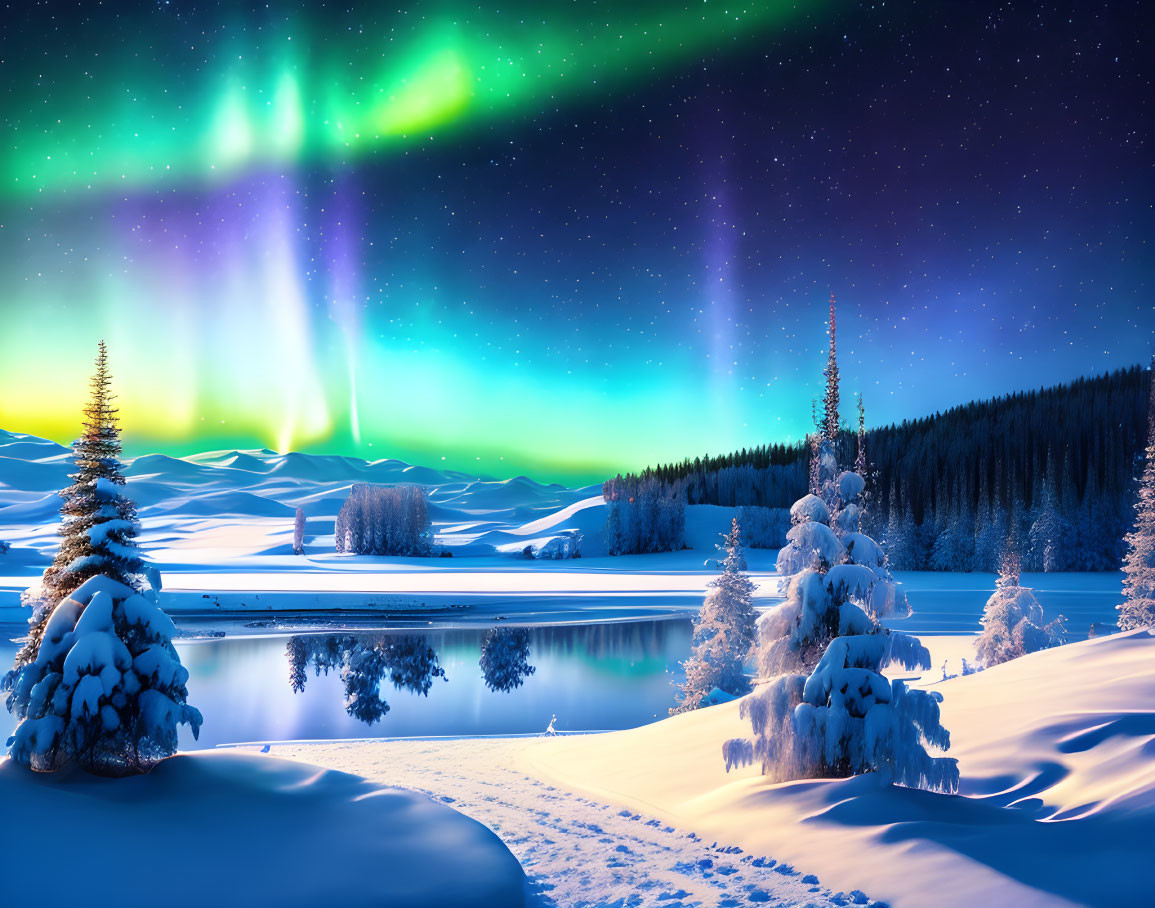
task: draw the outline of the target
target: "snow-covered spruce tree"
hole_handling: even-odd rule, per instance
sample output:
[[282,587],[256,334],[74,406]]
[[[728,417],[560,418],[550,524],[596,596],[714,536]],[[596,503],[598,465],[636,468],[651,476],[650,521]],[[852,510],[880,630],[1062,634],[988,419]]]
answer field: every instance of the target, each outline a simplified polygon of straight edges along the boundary
[[142,588],[147,570],[136,547],[136,510],[133,502],[121,493],[126,483],[120,462],[121,442],[105,343],[100,341],[92,379],[90,400],[84,409],[83,434],[73,443],[73,483],[61,491],[61,546],[50,567],[45,570],[39,589],[30,590],[27,599],[33,606],[28,641],[16,656],[17,668],[36,658],[46,622],[57,603],[93,576],[104,575],[134,589]]
[[603,483],[603,497],[607,507],[605,537],[609,555],[637,554],[680,550],[684,545],[686,492],[682,482],[665,483],[652,476],[641,478],[631,475],[624,478],[620,475]]
[[177,750],[177,725],[187,723],[198,736],[202,715],[187,703],[187,674],[170,640],[175,628],[158,605],[154,590],[137,591],[107,576],[93,576],[56,605],[49,616],[34,660],[15,669],[6,680],[11,689],[6,706],[21,721],[8,741],[13,761],[39,771],[53,771],[74,763],[93,773],[116,776],[144,772]]
[[298,555],[303,554],[305,522],[305,515],[303,509],[298,507],[295,512],[294,520],[293,541],[293,554]]
[[[1071,557],[1069,541],[1071,534],[1070,528],[1059,512],[1058,505],[1050,478],[1045,476],[1042,483],[1038,502],[1028,534],[1028,542],[1030,549],[1030,569],[1050,572],[1067,569]],[[1048,457],[1049,464],[1052,459]]]
[[536,667],[529,664],[530,650],[530,641],[528,629],[522,627],[490,628],[483,639],[479,663],[485,684],[493,692],[508,692],[522,685],[526,677],[535,673]]
[[678,706],[670,710],[672,714],[700,708],[704,698],[716,689],[732,695],[739,695],[749,691],[749,682],[744,673],[744,667],[755,640],[757,614],[753,605],[754,585],[745,574],[745,561],[741,548],[739,523],[735,517],[729,531],[723,535],[723,547],[726,554],[721,566],[722,573],[711,582],[703,605],[695,619],[691,656],[683,665],[686,676],[678,695]]
[[778,553],[778,571],[785,576],[786,600],[759,618],[759,669],[770,680],[741,702],[740,714],[751,721],[753,737],[727,740],[721,749],[727,768],[758,761],[764,774],[776,781],[878,772],[890,782],[951,792],[958,787],[957,760],[928,754],[926,747],[948,749],[950,736],[939,720],[939,694],[906,687],[881,675],[889,663],[929,669],[929,652],[914,638],[887,630],[877,622],[887,614],[910,614],[906,598],[890,574],[883,551],[874,540],[858,531],[858,502],[866,485],[859,473],[840,472],[832,448],[837,430],[837,372],[834,360],[834,313],[831,303],[831,363],[827,369],[827,402],[834,401],[834,420],[827,419],[812,465],[812,492],[794,504],[787,546]]
[[829,342],[828,361],[824,374],[826,381],[826,389],[823,401],[823,437],[832,444],[837,440],[839,426],[839,374],[836,355],[835,297],[831,291],[829,305],[829,321],[828,326]]
[[1031,591],[1020,586],[1020,565],[1019,556],[1012,546],[1008,546],[1002,556],[995,591],[987,601],[981,621],[983,631],[975,641],[977,656],[981,663],[988,667],[1065,642],[1066,627],[1062,616],[1044,625],[1043,609]]
[[62,492],[61,549],[33,597],[36,603],[29,642],[18,652],[14,669],[3,678],[3,687],[10,691],[5,705],[20,721],[8,743],[13,761],[39,771],[53,771],[72,764],[105,776],[144,772],[177,749],[177,725],[188,724],[197,736],[202,719],[199,712],[187,704],[187,672],[170,640],[175,628],[156,602],[160,575],[142,562],[135,545],[135,506],[122,492],[119,431],[111,396],[106,347],[100,343],[90,402],[85,410],[84,435],[74,444],[74,483]]
[[[778,554],[776,569],[783,578],[779,586],[786,600],[759,618],[759,670],[764,677],[814,668],[831,639],[847,633],[892,633],[878,627],[877,623],[886,616],[906,617],[911,609],[901,586],[892,579],[884,552],[874,540],[862,533],[844,533],[841,539],[830,526],[830,513],[824,501],[815,495],[806,495],[790,509],[794,525],[787,535],[788,543]],[[840,485],[847,502],[846,514],[862,490],[861,478],[850,472],[839,472],[828,442],[823,441],[820,456],[819,486]],[[909,667],[922,666],[922,649],[913,638],[905,638],[896,651],[913,651],[917,657]]]
[[[1155,378],[1152,379],[1149,412],[1149,433],[1144,465],[1135,506],[1136,516],[1133,528],[1124,538],[1126,549],[1122,568],[1124,576],[1123,584],[1124,602],[1119,605],[1119,626],[1123,630],[1155,626]],[[1155,360],[1151,371],[1155,377]]]

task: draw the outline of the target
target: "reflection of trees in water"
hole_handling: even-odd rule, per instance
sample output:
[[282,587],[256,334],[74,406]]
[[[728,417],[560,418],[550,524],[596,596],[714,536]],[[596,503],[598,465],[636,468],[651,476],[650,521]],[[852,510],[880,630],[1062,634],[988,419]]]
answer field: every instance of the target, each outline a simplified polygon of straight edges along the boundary
[[308,635],[291,637],[286,645],[290,685],[295,692],[304,691],[308,665],[312,662],[317,677],[332,670],[339,672],[345,688],[345,708],[349,715],[369,724],[379,721],[389,710],[389,704],[380,697],[380,686],[387,675],[395,689],[427,695],[435,677],[446,678],[434,650],[423,637],[416,635],[346,635]]
[[527,628],[491,628],[483,638],[479,663],[487,687],[494,691],[508,692],[522,685],[525,678],[536,670],[528,661],[530,654],[530,638]]

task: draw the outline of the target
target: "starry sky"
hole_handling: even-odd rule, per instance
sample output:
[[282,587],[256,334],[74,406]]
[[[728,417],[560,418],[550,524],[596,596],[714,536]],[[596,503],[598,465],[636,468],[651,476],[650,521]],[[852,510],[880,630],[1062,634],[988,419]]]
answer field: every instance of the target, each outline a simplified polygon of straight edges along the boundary
[[821,386],[828,294],[837,295],[845,419],[854,390],[863,392],[869,425],[925,415],[952,405],[1148,360],[1153,350],[1152,63],[1141,42],[1153,23],[1142,2],[727,2],[376,3],[18,2],[0,5],[0,426],[68,441],[75,436],[97,340],[108,341],[129,454],[260,446],[399,459],[495,475],[578,482],[651,463],[803,436]]

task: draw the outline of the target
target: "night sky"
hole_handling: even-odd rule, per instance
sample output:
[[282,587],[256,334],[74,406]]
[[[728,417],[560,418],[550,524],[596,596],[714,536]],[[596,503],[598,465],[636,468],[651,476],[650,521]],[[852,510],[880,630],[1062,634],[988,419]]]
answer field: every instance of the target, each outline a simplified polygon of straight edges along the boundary
[[378,3],[19,2],[0,14],[0,427],[69,441],[76,433],[97,339],[108,340],[130,454],[264,446],[403,459],[476,472],[575,481],[670,459],[801,437],[821,386],[828,295],[837,295],[844,417],[861,389],[870,425],[923,415],[952,405],[1148,360],[1155,345],[1152,295],[1153,192],[1151,18],[1142,3],[830,2],[762,3],[428,3],[381,11]]

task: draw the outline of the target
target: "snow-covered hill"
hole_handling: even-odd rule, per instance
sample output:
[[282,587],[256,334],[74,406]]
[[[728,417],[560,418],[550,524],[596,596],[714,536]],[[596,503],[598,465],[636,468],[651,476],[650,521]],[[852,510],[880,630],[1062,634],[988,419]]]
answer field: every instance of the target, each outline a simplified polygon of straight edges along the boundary
[[[288,555],[294,509],[301,506],[307,517],[307,545],[314,550],[332,550],[333,519],[353,483],[414,483],[427,488],[437,542],[457,555],[495,554],[505,549],[520,552],[526,545],[571,529],[585,533],[587,552],[598,555],[603,514],[599,488],[569,489],[557,484],[542,484],[524,476],[502,481],[386,460],[366,461],[348,457],[276,452],[265,450],[208,452],[181,459],[154,453],[125,461],[130,495],[138,505],[144,533],[142,542],[160,563],[189,563],[190,549],[198,552],[195,562],[214,562],[263,555]],[[54,534],[60,501],[56,492],[68,484],[70,449],[33,436],[0,431],[0,538],[24,552],[25,560],[48,555],[58,543]]]
[[811,867],[827,886],[862,889],[899,907],[928,905],[1134,905],[1151,903],[1146,873],[1155,824],[1155,634],[1133,631],[1047,650],[971,675],[929,685],[943,694],[942,714],[962,776],[959,797],[880,786],[874,776],[770,785],[751,767],[726,774],[721,755],[721,741],[750,732],[736,701],[623,732],[541,741],[530,746],[525,758],[536,773],[624,807],[653,814],[703,837]]
[[[696,607],[713,573],[702,566],[735,510],[699,505],[686,509],[686,539],[690,551],[609,559],[604,540],[605,509],[599,486],[575,490],[522,477],[499,480],[385,460],[371,462],[345,457],[251,450],[211,452],[180,458],[151,453],[126,461],[127,491],[139,507],[142,549],[164,574],[163,606],[170,611],[316,610],[320,609],[409,610],[468,604],[577,602],[584,607],[687,609]],[[29,435],[0,432],[0,539],[12,547],[0,557],[0,620],[17,620],[18,597],[48,563],[58,546],[59,490],[69,484],[70,449]],[[395,558],[335,554],[333,531],[336,514],[355,482],[420,484],[426,488],[437,550],[453,558]],[[529,561],[523,550],[576,531],[583,535],[580,561]],[[772,552],[751,553],[751,566],[768,596],[776,593]],[[306,512],[305,555],[292,554],[293,517],[297,506]]]

